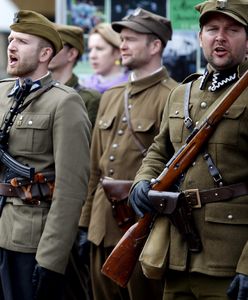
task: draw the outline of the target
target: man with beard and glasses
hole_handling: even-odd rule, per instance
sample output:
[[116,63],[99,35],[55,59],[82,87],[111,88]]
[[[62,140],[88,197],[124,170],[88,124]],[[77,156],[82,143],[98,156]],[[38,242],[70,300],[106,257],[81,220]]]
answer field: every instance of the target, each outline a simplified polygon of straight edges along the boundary
[[127,288],[121,288],[101,273],[101,268],[106,258],[122,236],[123,232],[132,222],[126,224],[126,220],[134,221],[132,212],[121,219],[122,211],[125,215],[125,203],[117,213],[114,206],[108,199],[103,189],[102,178],[106,182],[106,177],[110,178],[111,183],[118,179],[123,180],[124,184],[133,179],[149,147],[158,131],[166,101],[169,93],[177,84],[168,74],[166,69],[162,65],[162,54],[167,41],[171,39],[172,30],[170,21],[163,17],[139,8],[135,10],[133,14],[126,17],[121,21],[112,23],[113,29],[119,33],[121,39],[120,52],[123,66],[131,69],[130,77],[128,83],[119,85],[111,88],[107,91],[102,96],[94,129],[91,150],[91,175],[89,185],[88,197],[81,215],[80,226],[88,230],[88,238],[91,242],[91,253],[90,260],[93,294],[95,300],[124,299],[140,300],[145,299],[161,299],[162,291],[160,283],[145,278],[138,264]]
[[[150,148],[136,176],[129,200],[136,213],[141,217],[148,212],[159,212],[158,206],[162,206],[172,199],[184,202],[185,211],[180,205],[176,208],[171,217],[160,215],[165,230],[155,226],[150,237],[160,230],[166,233],[159,239],[164,245],[163,257],[168,261],[159,263],[165,266],[163,273],[165,279],[164,300],[184,299],[225,299],[248,300],[248,191],[247,187],[248,173],[248,158],[247,154],[248,144],[248,93],[247,86],[240,90],[241,94],[237,94],[237,99],[224,114],[210,138],[187,169],[178,178],[178,188],[176,192],[164,191],[163,196],[156,204],[154,198],[148,197],[152,178],[156,179],[173,156],[186,142],[187,138],[195,128],[211,113],[248,68],[248,62],[246,57],[248,46],[248,2],[240,0],[209,0],[196,5],[196,9],[200,14],[200,28],[199,39],[207,64],[204,74],[196,79],[196,75],[187,80],[173,91],[168,99],[159,134]],[[195,225],[195,230],[187,230],[189,222]],[[194,237],[187,246],[187,233]],[[187,219],[183,212],[187,211]],[[192,246],[193,240],[197,247]],[[180,221],[176,217],[181,216]]]
[[4,300],[63,299],[64,281],[64,275],[71,249],[76,236],[81,209],[87,190],[89,171],[89,150],[91,126],[84,103],[76,91],[72,89],[54,81],[48,69],[48,65],[53,56],[62,49],[62,43],[60,37],[53,24],[41,14],[27,10],[22,10],[15,14],[9,37],[7,73],[15,78],[0,81],[1,104],[0,108],[1,138],[0,148],[8,152],[14,159],[25,167],[33,168],[34,174],[20,175],[15,163],[11,166],[6,165],[2,159],[0,163],[0,200],[1,206],[0,229],[0,278]]

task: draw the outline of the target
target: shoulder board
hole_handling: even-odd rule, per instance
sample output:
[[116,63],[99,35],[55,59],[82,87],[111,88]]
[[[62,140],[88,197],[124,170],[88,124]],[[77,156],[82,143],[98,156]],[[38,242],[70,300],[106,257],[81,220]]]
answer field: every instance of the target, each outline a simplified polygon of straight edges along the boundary
[[73,90],[73,88],[60,83],[61,82],[55,81],[53,85],[53,87],[57,88],[64,91],[68,93],[69,92],[73,91],[76,92],[74,88]]
[[1,79],[0,82],[13,82],[17,79],[15,78],[4,78],[6,79]]
[[166,78],[161,81],[162,85],[170,89],[172,89],[178,85],[178,84],[175,80],[170,77],[168,78]]
[[186,77],[182,82],[184,85],[184,83],[188,83],[188,82],[197,80],[200,76],[201,76],[203,75],[199,73],[195,73],[193,74],[192,74]]

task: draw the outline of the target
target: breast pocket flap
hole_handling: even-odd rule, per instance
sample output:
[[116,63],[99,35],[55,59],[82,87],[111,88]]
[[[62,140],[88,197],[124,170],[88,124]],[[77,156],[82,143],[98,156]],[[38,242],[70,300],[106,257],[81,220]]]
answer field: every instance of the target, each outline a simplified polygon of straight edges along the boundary
[[34,129],[48,129],[49,127],[50,119],[50,115],[48,114],[24,114],[26,115],[21,115],[17,117],[16,123],[15,125],[16,129],[29,129],[27,128]]
[[229,203],[213,203],[215,204],[210,204],[206,206],[205,217],[205,221],[216,223],[226,224],[241,225],[248,225],[248,205],[243,204]]

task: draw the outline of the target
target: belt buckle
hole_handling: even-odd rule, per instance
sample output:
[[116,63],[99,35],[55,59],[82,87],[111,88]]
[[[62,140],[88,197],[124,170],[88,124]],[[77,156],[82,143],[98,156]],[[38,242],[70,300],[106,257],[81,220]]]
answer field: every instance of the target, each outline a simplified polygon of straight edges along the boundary
[[201,208],[202,206],[200,196],[199,189],[189,189],[184,192],[186,196],[186,200],[188,196],[189,198],[191,193],[191,195],[193,194],[195,195],[196,203],[195,205],[192,205],[192,208]]

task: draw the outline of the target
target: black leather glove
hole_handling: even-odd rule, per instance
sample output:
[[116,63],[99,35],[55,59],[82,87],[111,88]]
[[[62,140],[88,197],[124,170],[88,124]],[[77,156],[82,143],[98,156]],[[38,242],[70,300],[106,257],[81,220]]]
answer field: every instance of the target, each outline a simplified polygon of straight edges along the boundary
[[229,287],[227,291],[227,294],[230,299],[241,300],[247,300],[248,298],[248,276],[243,274],[237,274],[234,278]]
[[35,267],[32,280],[34,291],[34,299],[37,300],[63,300],[65,281],[65,276],[62,274],[44,268],[37,264]]
[[80,263],[89,265],[89,259],[90,247],[90,243],[88,240],[88,231],[86,227],[79,227],[78,232],[76,239],[75,244],[76,251],[79,257]]
[[148,197],[148,193],[151,188],[150,182],[146,180],[141,180],[143,181],[138,182],[133,189],[129,197],[129,201],[135,212],[139,217],[143,217],[145,212],[154,212],[155,210],[150,201]]

